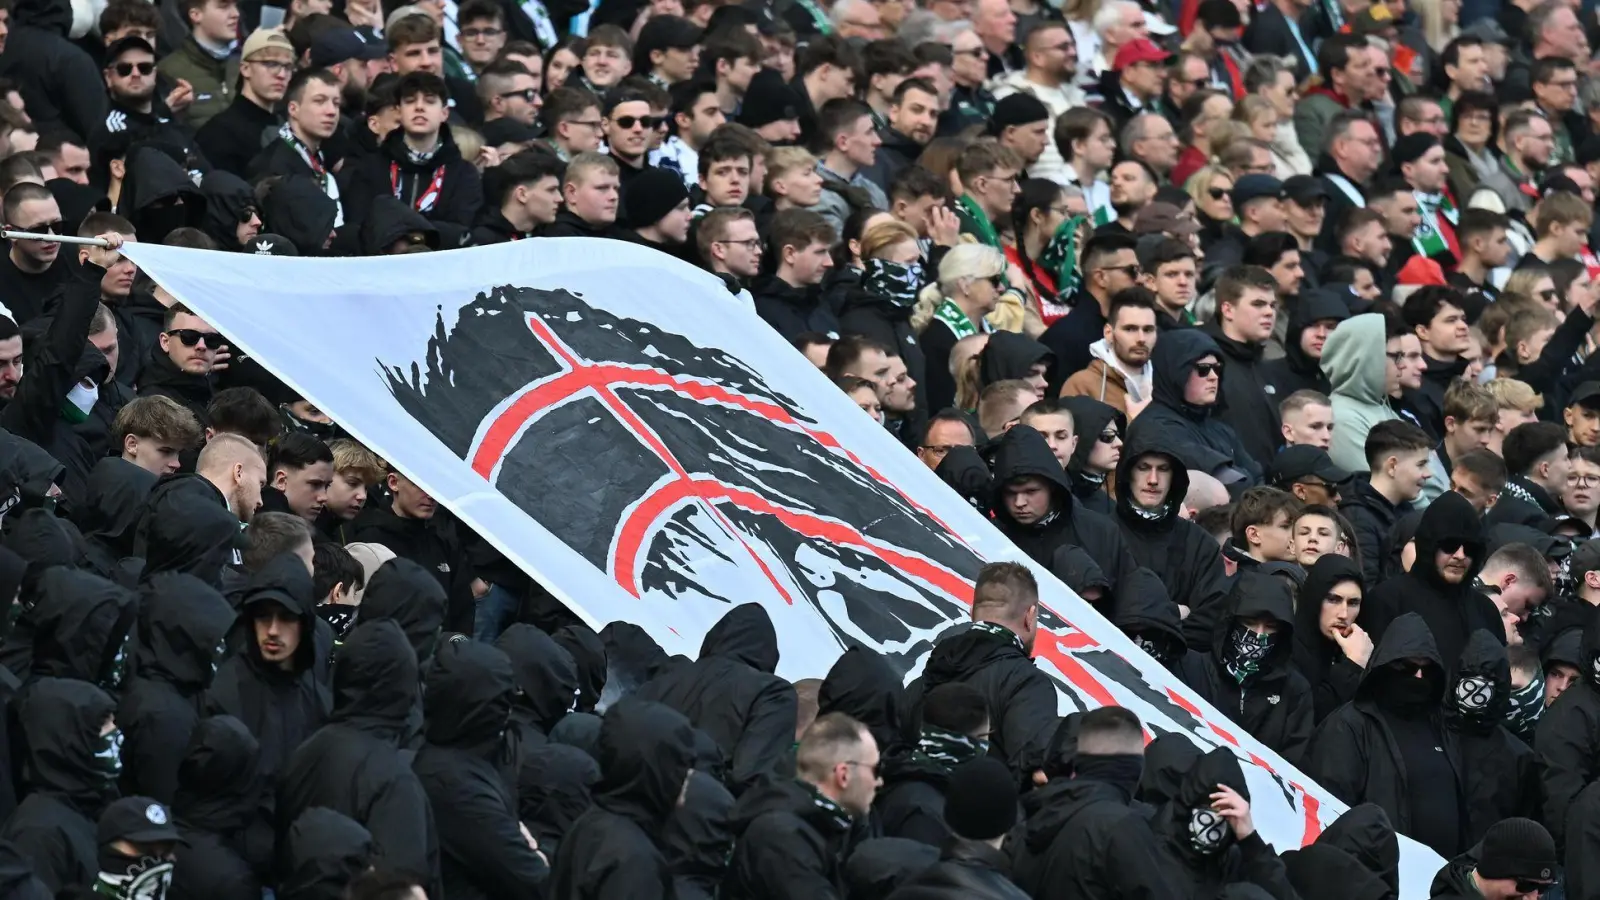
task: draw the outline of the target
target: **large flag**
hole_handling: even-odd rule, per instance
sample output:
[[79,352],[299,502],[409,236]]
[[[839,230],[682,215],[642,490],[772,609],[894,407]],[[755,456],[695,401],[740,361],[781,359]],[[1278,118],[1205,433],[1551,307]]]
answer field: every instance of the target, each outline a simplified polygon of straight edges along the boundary
[[[822,677],[846,645],[869,644],[915,672],[941,630],[967,617],[973,581],[987,560],[1031,562],[710,275],[645,248],[604,239],[546,239],[444,253],[349,259],[280,258],[131,244],[124,251],[181,301],[435,497],[592,625],[623,619],[641,625],[671,653],[695,654],[705,632],[731,605],[754,600],[766,605],[778,629],[784,678]],[[1063,713],[1116,703],[1136,711],[1151,733],[1183,731],[1204,748],[1226,746],[1245,763],[1257,825],[1279,850],[1308,843],[1343,809],[1339,802],[1204,703],[1047,572],[1035,566],[1044,605],[1035,656],[1059,686]],[[1407,896],[1423,897],[1441,859],[1422,846],[1405,841],[1401,868]]]

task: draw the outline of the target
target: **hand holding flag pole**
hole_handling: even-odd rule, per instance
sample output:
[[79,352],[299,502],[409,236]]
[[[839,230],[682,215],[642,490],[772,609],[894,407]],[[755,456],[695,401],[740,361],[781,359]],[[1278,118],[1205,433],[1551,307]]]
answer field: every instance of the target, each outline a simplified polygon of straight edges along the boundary
[[[28,240],[53,242],[76,245],[84,245],[102,248],[116,249],[121,244],[120,235],[104,235],[90,238],[50,233],[38,233],[0,229],[0,237],[9,240]],[[119,238],[114,247],[110,239],[114,236]]]

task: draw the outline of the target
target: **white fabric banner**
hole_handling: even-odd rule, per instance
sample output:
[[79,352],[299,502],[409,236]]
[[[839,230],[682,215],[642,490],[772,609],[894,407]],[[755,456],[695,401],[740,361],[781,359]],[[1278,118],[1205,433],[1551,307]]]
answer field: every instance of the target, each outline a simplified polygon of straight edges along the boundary
[[[176,297],[440,501],[596,628],[616,619],[639,623],[670,653],[695,654],[706,630],[733,604],[756,600],[768,607],[778,631],[783,678],[822,677],[848,642],[865,642],[916,670],[940,630],[967,617],[973,579],[986,560],[1030,561],[709,274],[650,250],[610,240],[563,238],[429,254],[347,259],[282,258],[131,244],[123,251]],[[1228,746],[1245,764],[1258,829],[1280,850],[1310,842],[1343,806],[1192,694],[1049,573],[1035,566],[1045,608],[1035,657],[1060,686],[1062,713],[1114,703],[1133,709],[1152,733],[1182,731],[1203,747]],[[1403,840],[1403,896],[1421,898],[1442,861],[1425,847]]]

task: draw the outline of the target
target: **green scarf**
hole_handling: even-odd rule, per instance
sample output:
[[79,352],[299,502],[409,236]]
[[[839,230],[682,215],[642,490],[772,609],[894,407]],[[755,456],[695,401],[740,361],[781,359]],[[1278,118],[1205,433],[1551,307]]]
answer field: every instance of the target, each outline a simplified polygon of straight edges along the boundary
[[971,336],[979,333],[978,329],[961,308],[950,299],[944,299],[934,310],[933,317],[948,326],[958,339]]
[[819,33],[825,35],[830,34],[834,31],[833,24],[827,13],[813,0],[795,0],[796,3],[810,15]]
[[964,232],[973,233],[983,244],[997,249],[1001,249],[999,234],[981,207],[968,195],[964,195],[957,200],[957,214],[970,229],[963,228]]
[[832,800],[820,793],[815,786],[807,782],[801,781],[800,784],[808,790],[816,807],[823,812],[840,831],[848,831],[851,825],[852,817],[845,809]]
[[975,622],[971,630],[984,633],[1015,643],[1018,648],[1027,651],[1021,639],[1016,633],[1004,626],[988,622]]
[[1440,218],[1454,226],[1458,223],[1459,215],[1448,193],[1430,194],[1414,190],[1413,195],[1418,203],[1421,221],[1414,234],[1413,245],[1420,255],[1431,258],[1448,251],[1448,244],[1441,231],[1439,223]]
[[920,733],[919,740],[911,755],[912,760],[935,764],[948,770],[987,754],[990,742],[930,726],[924,726]]
[[1078,255],[1076,244],[1079,227],[1088,219],[1084,216],[1071,216],[1060,225],[1040,255],[1039,264],[1056,275],[1057,295],[1063,297],[1070,296],[1079,286]]

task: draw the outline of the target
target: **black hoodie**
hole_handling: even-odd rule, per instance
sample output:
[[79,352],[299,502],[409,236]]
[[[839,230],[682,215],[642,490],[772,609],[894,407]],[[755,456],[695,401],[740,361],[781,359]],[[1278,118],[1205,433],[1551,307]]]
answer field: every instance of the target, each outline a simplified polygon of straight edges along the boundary
[[412,207],[390,195],[384,194],[373,198],[361,225],[358,237],[360,254],[367,256],[377,256],[388,255],[392,245],[411,234],[416,233],[423,235],[426,244],[433,249],[439,249],[440,239],[439,228]]
[[119,561],[133,555],[136,526],[142,517],[151,492],[158,481],[157,475],[119,457],[106,457],[95,464],[86,482],[83,502],[74,520],[84,534],[89,565],[100,576],[115,579],[122,574]]
[[1460,749],[1468,819],[1467,846],[1478,843],[1490,826],[1505,818],[1538,816],[1539,799],[1538,771],[1531,748],[1508,731],[1504,724],[1512,690],[1509,664],[1504,645],[1484,630],[1473,631],[1456,669],[1455,680],[1446,694],[1446,724],[1456,733]]
[[414,208],[431,191],[433,182],[442,174],[442,182],[436,198],[427,209],[417,210],[439,227],[442,246],[459,247],[463,238],[472,227],[484,201],[481,177],[472,161],[463,159],[447,124],[439,132],[440,145],[427,163],[413,162],[406,143],[404,129],[397,128],[390,132],[376,153],[341,172],[341,191],[347,216],[346,229],[359,232],[367,215],[374,210],[373,197],[398,195],[400,200]]
[[1226,885],[1242,883],[1254,884],[1280,900],[1298,900],[1288,881],[1284,866],[1271,846],[1256,831],[1242,840],[1236,839],[1230,826],[1222,824],[1225,836],[1216,851],[1203,853],[1192,844],[1191,822],[1193,811],[1212,808],[1211,796],[1220,784],[1230,787],[1248,803],[1250,792],[1237,757],[1229,749],[1216,748],[1200,757],[1184,776],[1173,797],[1156,811],[1152,826],[1162,841],[1161,849],[1172,871],[1187,884],[1181,896],[1195,898],[1220,897]]
[[731,814],[736,845],[722,889],[722,900],[807,900],[844,897],[844,866],[858,834],[853,822],[838,806],[823,806],[814,787],[800,780],[776,779],[759,784],[739,798]]
[[206,217],[200,228],[216,241],[220,249],[228,251],[241,251],[243,247],[238,240],[237,226],[247,220],[251,211],[259,211],[259,204],[250,185],[239,176],[227,171],[218,169],[207,173],[200,182],[200,189],[206,200]]
[[[1159,575],[1173,602],[1190,610],[1183,622],[1184,637],[1191,649],[1208,650],[1215,624],[1221,616],[1228,587],[1218,543],[1200,527],[1181,515],[1189,486],[1188,468],[1162,435],[1147,433],[1141,433],[1139,441],[1125,443],[1116,471],[1116,483],[1123,486],[1116,501],[1116,519],[1135,562]],[[1172,479],[1165,506],[1157,513],[1149,513],[1134,506],[1133,465],[1142,457],[1152,454],[1164,455],[1171,465]],[[1085,439],[1093,439],[1094,432],[1080,437],[1080,448]]]
[[121,737],[114,731],[102,738],[101,730],[114,713],[115,704],[111,697],[94,685],[73,679],[45,678],[36,683],[21,704],[19,719],[29,739],[30,751],[22,770],[26,787],[31,791],[8,820],[0,836],[16,845],[52,894],[90,884],[98,870],[97,822],[104,806],[117,797],[116,781]]
[[346,884],[371,867],[377,851],[372,834],[363,826],[345,815],[327,808],[313,807],[296,819],[289,829],[283,853],[284,875],[276,895],[283,900],[344,900]]
[[1559,848],[1564,845],[1569,810],[1583,790],[1600,777],[1600,666],[1600,608],[1589,608],[1579,649],[1581,677],[1567,688],[1542,714],[1537,725],[1534,744],[1541,766],[1544,802],[1543,813],[1539,820],[1546,823]]
[[713,777],[696,770],[690,776],[684,804],[673,812],[665,828],[663,846],[671,868],[676,900],[715,900],[735,844],[731,828],[731,813],[735,800],[725,787]]
[[1129,426],[1125,439],[1130,443],[1150,435],[1163,435],[1167,445],[1189,457],[1188,444],[1223,456],[1231,466],[1244,472],[1252,484],[1260,482],[1263,472],[1262,463],[1251,454],[1235,428],[1220,415],[1225,405],[1225,395],[1219,390],[1217,404],[1207,407],[1193,406],[1184,400],[1184,390],[1195,363],[1208,354],[1223,362],[1225,357],[1215,339],[1199,330],[1185,329],[1163,334],[1152,354],[1152,402]]
[[64,567],[55,567],[45,570],[36,588],[38,599],[29,616],[34,624],[31,657],[25,681],[48,677],[79,679],[112,691],[120,690],[124,680],[127,645],[137,613],[138,600],[131,591],[90,573]]
[[1222,331],[1220,322],[1213,322],[1200,329],[1212,338],[1221,352],[1220,360],[1224,363],[1217,403],[1212,414],[1232,427],[1241,439],[1241,450],[1264,466],[1272,460],[1283,441],[1278,410],[1279,399],[1273,395],[1263,359],[1265,342],[1253,343],[1233,340]]
[[549,873],[548,864],[530,848],[520,832],[516,793],[504,781],[496,764],[502,737],[509,722],[516,688],[511,661],[503,651],[483,643],[464,641],[445,644],[428,673],[425,708],[426,742],[415,758],[413,769],[428,797],[440,839],[440,869],[447,896],[462,899],[526,896],[537,892]]
[[1307,356],[1301,344],[1301,334],[1320,321],[1333,320],[1342,321],[1350,317],[1350,307],[1339,295],[1329,290],[1302,291],[1291,309],[1284,344],[1284,357],[1261,363],[1260,373],[1270,389],[1270,398],[1274,409],[1292,394],[1301,390],[1312,390],[1326,395],[1331,393],[1331,383],[1320,367],[1320,359]]
[[1071,412],[1078,441],[1067,467],[1074,495],[1083,508],[1109,516],[1114,512],[1114,503],[1107,489],[1106,476],[1088,472],[1088,462],[1098,438],[1113,424],[1120,438],[1127,437],[1127,418],[1120,410],[1091,397],[1062,397],[1058,401]]
[[15,82],[36,128],[44,129],[63,126],[85,139],[104,120],[109,102],[103,78],[92,58],[67,39],[74,18],[71,4],[65,0],[21,0],[12,7],[11,37],[0,57],[0,74]]
[[[1241,572],[1227,600],[1227,613],[1215,623],[1206,683],[1196,691],[1230,719],[1295,766],[1300,764],[1313,728],[1313,702],[1308,682],[1291,663],[1294,644],[1294,601],[1292,591],[1281,579],[1248,571]],[[1256,672],[1237,677],[1229,670],[1236,660],[1231,644],[1243,619],[1267,619],[1278,623],[1269,649]]]
[[260,781],[257,770],[261,746],[243,723],[231,716],[221,715],[201,720],[193,729],[192,737],[177,764],[177,792],[171,808],[185,844],[179,845],[168,900],[258,900],[262,886],[243,852],[244,832],[253,818],[260,800]]
[[979,355],[979,377],[980,387],[985,387],[1002,380],[1027,379],[1034,365],[1040,362],[1052,367],[1055,361],[1054,354],[1043,343],[1018,333],[1001,331],[992,334]]
[[177,789],[179,763],[202,713],[204,692],[209,688],[222,654],[223,639],[236,617],[233,609],[217,590],[189,575],[161,574],[144,585],[130,659],[131,678],[118,706],[117,721],[125,736],[123,786],[128,795],[145,795],[171,805]]
[[125,176],[115,211],[133,224],[140,239],[149,242],[162,242],[170,231],[180,227],[199,227],[205,223],[206,197],[195,184],[189,172],[162,147],[150,145],[136,146],[128,152],[125,163]]
[[1036,900],[1165,900],[1186,896],[1181,889],[1182,879],[1162,854],[1143,807],[1133,803],[1127,789],[1096,778],[1062,776],[1023,796],[1025,820],[1009,839],[1014,881]]
[[440,890],[438,840],[427,795],[410,765],[410,755],[399,748],[408,717],[417,702],[419,683],[417,658],[400,627],[390,620],[359,624],[340,646],[334,662],[333,707],[329,722],[304,741],[293,753],[278,782],[276,813],[280,848],[293,825],[310,807],[321,806],[351,817],[370,831],[376,848],[374,865],[412,872],[426,883],[429,896]]
[[552,741],[542,745],[525,748],[521,754],[521,777],[518,782],[518,798],[520,817],[548,859],[553,859],[558,852],[560,841],[569,831],[572,825],[592,805],[592,788],[601,780],[598,761],[585,750]]
[[[1416,560],[1411,570],[1388,579],[1367,594],[1359,621],[1376,643],[1381,641],[1388,623],[1394,616],[1410,612],[1418,613],[1426,623],[1440,655],[1450,669],[1460,659],[1471,631],[1481,628],[1504,639],[1504,628],[1498,608],[1473,585],[1488,556],[1482,524],[1468,501],[1455,492],[1446,492],[1427,506],[1415,534]],[[1464,546],[1471,560],[1462,580],[1453,584],[1445,581],[1435,563],[1435,552],[1443,547]]]
[[199,475],[177,475],[164,477],[153,489],[135,537],[136,554],[145,560],[141,577],[147,579],[158,573],[168,571],[192,574],[215,587],[220,587],[223,567],[239,562],[244,542],[243,527],[217,488]]
[[1209,641],[1203,650],[1190,649],[1185,638],[1186,620],[1181,620],[1177,606],[1168,595],[1167,587],[1157,574],[1149,569],[1140,567],[1125,577],[1114,593],[1108,618],[1121,631],[1192,689],[1202,692],[1209,683]]
[[1394,893],[1378,876],[1365,868],[1355,857],[1341,849],[1318,842],[1297,850],[1286,850],[1280,855],[1289,881],[1301,900],[1392,900]]
[[904,685],[904,676],[879,652],[863,645],[847,648],[829,670],[818,691],[818,716],[833,712],[845,713],[865,725],[872,733],[882,755],[888,755],[901,738]]
[[787,342],[804,333],[815,332],[836,336],[841,333],[841,326],[833,310],[823,299],[818,286],[792,286],[774,274],[757,276],[749,286],[757,314]]
[[911,876],[889,895],[889,900],[1027,900],[1028,896],[1009,878],[1010,864],[1005,854],[983,842],[957,838],[943,847],[939,862]]
[[640,900],[662,900],[673,897],[673,879],[665,849],[665,830],[693,766],[693,728],[683,716],[664,705],[629,697],[608,708],[601,727],[599,746],[602,780],[595,786],[593,806],[573,824],[555,856],[548,896],[568,898],[636,898]]
[[764,776],[777,772],[793,743],[798,700],[792,684],[774,674],[779,658],[777,636],[769,614],[761,604],[753,602],[734,607],[706,632],[697,661],[658,677],[638,689],[638,699],[656,701],[680,712],[718,745],[729,768],[722,778],[731,790],[739,794]]
[[1365,870],[1378,877],[1387,887],[1391,896],[1398,896],[1400,850],[1396,832],[1383,808],[1372,802],[1353,806],[1326,828],[1315,843],[1342,850],[1358,861]]
[[[1056,554],[1069,544],[1085,549],[1114,584],[1136,565],[1117,526],[1107,517],[1079,507],[1075,502],[1067,476],[1042,435],[1031,427],[1014,427],[998,440],[994,460],[990,504],[993,524],[1013,543],[1037,563],[1054,571]],[[1030,476],[1041,478],[1048,484],[1052,495],[1051,513],[1033,524],[1018,523],[1004,506],[1004,487],[1013,480]]]
[[10,900],[51,900],[52,896],[42,881],[35,876],[32,862],[25,858],[14,844],[6,841],[0,841],[0,895]]
[[209,422],[207,410],[216,390],[213,375],[186,372],[179,368],[157,342],[150,350],[139,377],[138,397],[164,396],[175,401],[192,413],[202,425]]
[[[1316,731],[1303,769],[1342,801],[1351,804],[1370,802],[1381,807],[1397,830],[1429,845],[1447,859],[1460,851],[1466,824],[1459,749],[1455,734],[1443,726],[1439,701],[1444,689],[1444,663],[1425,621],[1413,612],[1396,619],[1374,649],[1354,699],[1331,714]],[[1408,699],[1399,689],[1401,680],[1414,678],[1390,667],[1407,659],[1428,660],[1424,678],[1429,684],[1424,696]]]
[[[319,256],[324,254],[338,217],[338,205],[311,177],[291,176],[278,182],[265,197],[261,205],[262,231],[285,237],[301,256]],[[355,230],[347,222],[340,234],[355,234]]]
[[399,557],[427,571],[446,592],[448,603],[443,625],[446,630],[473,635],[474,603],[470,587],[475,575],[469,558],[457,536],[453,521],[440,512],[427,519],[401,518],[388,505],[370,506],[357,516],[348,530],[351,541],[379,543],[394,551]]
[[1300,673],[1310,685],[1313,697],[1315,722],[1320,723],[1338,707],[1353,699],[1363,673],[1362,667],[1350,659],[1335,642],[1323,635],[1320,629],[1320,617],[1324,599],[1340,582],[1353,582],[1358,588],[1362,583],[1362,572],[1355,562],[1341,555],[1329,553],[1318,559],[1308,572],[1296,606],[1293,660]]
[[[530,624],[516,623],[507,628],[494,644],[507,654],[511,662],[516,689],[508,734],[526,749],[546,743],[550,729],[574,708],[578,689],[576,666],[570,654],[540,629]],[[528,775],[525,760],[523,772]]]

